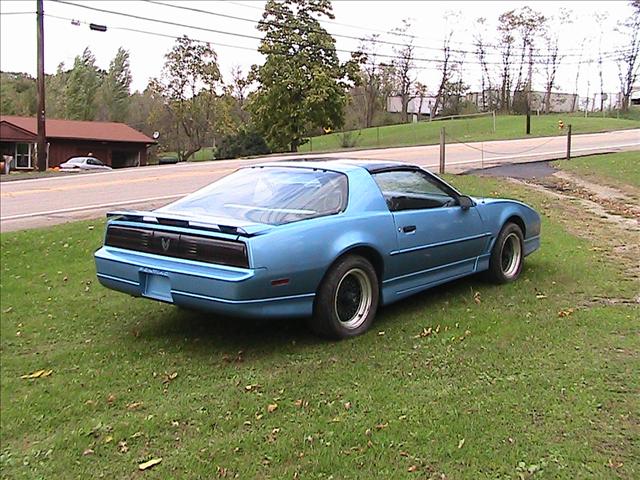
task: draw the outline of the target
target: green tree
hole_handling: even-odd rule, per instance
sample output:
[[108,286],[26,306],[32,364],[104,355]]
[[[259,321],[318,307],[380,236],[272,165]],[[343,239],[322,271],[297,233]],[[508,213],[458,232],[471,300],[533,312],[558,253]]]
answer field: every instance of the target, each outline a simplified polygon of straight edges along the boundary
[[56,74],[45,76],[46,111],[47,118],[66,118],[66,91],[67,83],[70,71],[66,71],[64,67],[64,63],[61,62],[57,67]]
[[96,92],[100,84],[100,75],[98,69],[95,64],[95,57],[87,46],[81,56],[77,56],[74,61],[74,65],[68,76],[65,91],[65,116],[67,119],[84,120],[94,120],[96,113],[96,104],[95,100]]
[[350,80],[357,78],[357,66],[354,60],[341,64],[335,51],[335,40],[321,25],[318,18],[325,17],[334,19],[330,0],[268,0],[258,29],[265,34],[258,51],[267,57],[263,66],[252,66],[251,78],[259,83],[257,89],[249,98],[248,108],[258,131],[266,138],[272,149],[296,151],[298,146],[303,143],[310,129],[322,127],[339,128],[343,126],[346,95]]
[[120,47],[110,64],[109,69],[100,87],[97,100],[98,104],[98,119],[119,122],[123,122],[127,120],[128,116],[130,93],[130,86],[132,81],[128,51]]
[[36,94],[36,84],[34,78],[25,73],[20,73],[0,72],[0,113],[4,115],[8,115],[31,116],[35,115],[37,107]]
[[180,161],[187,160],[204,146],[212,146],[216,135],[227,133],[229,129],[229,116],[227,110],[227,103],[221,101],[217,90],[223,85],[215,51],[209,44],[200,43],[183,36],[177,40],[173,48],[165,56],[165,62],[161,78],[153,81],[151,87],[155,94],[162,97],[165,109],[171,120],[166,131],[161,131],[163,142],[170,142],[171,146],[177,150]]

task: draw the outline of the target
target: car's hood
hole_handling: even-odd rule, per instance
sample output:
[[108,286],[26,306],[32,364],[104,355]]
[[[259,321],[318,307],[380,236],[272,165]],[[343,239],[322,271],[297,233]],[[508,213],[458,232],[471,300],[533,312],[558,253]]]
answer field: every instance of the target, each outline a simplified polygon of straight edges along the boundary
[[107,212],[107,218],[120,218],[118,219],[154,224],[162,224],[162,220],[184,222],[184,226],[199,229],[213,230],[228,233],[237,234],[243,236],[252,236],[262,234],[274,228],[273,225],[249,222],[239,219],[201,215],[193,215],[185,213],[166,212],[159,210],[151,211],[129,210]]

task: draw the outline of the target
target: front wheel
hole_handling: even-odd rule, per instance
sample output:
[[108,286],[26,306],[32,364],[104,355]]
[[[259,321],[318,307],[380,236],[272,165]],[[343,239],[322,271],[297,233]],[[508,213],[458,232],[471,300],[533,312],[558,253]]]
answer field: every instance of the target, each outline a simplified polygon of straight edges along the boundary
[[489,280],[499,284],[511,282],[517,279],[522,269],[524,256],[523,239],[523,234],[521,228],[517,225],[513,223],[508,223],[503,228],[497,238],[491,253],[488,274]]
[[355,255],[348,255],[338,260],[330,269],[321,283],[316,296],[313,315],[310,321],[311,328],[318,334],[334,338],[346,338],[358,335],[368,330],[375,316],[379,299],[379,289],[377,275],[371,263],[365,258]]

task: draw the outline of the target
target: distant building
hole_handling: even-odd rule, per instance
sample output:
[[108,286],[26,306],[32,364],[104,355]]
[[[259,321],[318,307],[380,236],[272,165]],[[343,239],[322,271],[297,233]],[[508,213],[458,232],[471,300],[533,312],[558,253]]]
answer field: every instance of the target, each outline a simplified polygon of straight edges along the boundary
[[[550,113],[568,113],[576,111],[579,105],[579,97],[575,94],[555,92],[551,92],[550,97]],[[490,111],[493,105],[497,105],[499,97],[497,90],[484,90],[484,96],[482,92],[472,92],[466,95],[466,99],[477,107],[478,111]],[[544,104],[546,92],[540,91],[531,91],[531,110],[535,112],[543,112],[545,108]],[[528,93],[518,91],[512,93],[512,100],[515,104]]]
[[[146,165],[149,147],[157,142],[142,133],[122,123],[62,120],[56,119],[46,119],[46,138],[48,150],[48,167],[57,166],[74,156],[91,156],[114,168],[128,167]],[[13,156],[13,169],[31,169],[36,167],[35,158],[37,134],[37,126],[36,117],[0,116],[0,154]]]
[[[407,110],[409,114],[417,114],[430,116],[431,112],[436,100],[436,96],[427,94],[427,96],[411,98],[408,103]],[[402,100],[401,96],[391,96],[387,98],[387,112],[392,113],[402,113]]]

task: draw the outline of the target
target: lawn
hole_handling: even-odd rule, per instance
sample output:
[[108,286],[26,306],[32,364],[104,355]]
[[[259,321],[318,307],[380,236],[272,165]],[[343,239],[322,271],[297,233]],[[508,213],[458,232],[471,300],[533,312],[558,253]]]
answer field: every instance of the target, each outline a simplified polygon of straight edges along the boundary
[[[354,148],[386,147],[435,144],[439,143],[440,129],[445,126],[448,143],[463,141],[483,141],[521,138],[525,137],[525,116],[500,115],[496,117],[496,133],[493,132],[493,120],[491,116],[429,122],[425,121],[413,124],[403,124],[358,130],[345,134]],[[531,137],[564,135],[558,128],[558,121],[563,120],[565,125],[572,124],[572,133],[588,133],[640,127],[640,121],[604,117],[585,117],[566,114],[552,114],[531,117]],[[333,133],[316,137],[299,148],[299,152],[339,150],[343,148],[343,133]]]
[[[566,232],[558,221],[567,216],[539,194],[505,182],[468,176],[448,178],[470,193],[506,195],[525,199],[545,212],[542,249],[528,259],[520,281],[497,288],[474,276],[381,310],[371,332],[350,341],[330,342],[313,337],[299,321],[241,321],[194,313],[108,291],[97,283],[91,255],[101,242],[103,221],[81,223],[1,235],[1,468],[3,478],[182,478],[433,478],[465,479],[550,478],[636,478],[640,475],[639,318],[637,307],[591,304],[593,297],[629,297],[636,286],[603,250]],[[160,457],[163,461],[141,474],[139,463]],[[44,369],[49,375],[29,380],[20,376]]]
[[598,155],[571,159],[570,161],[557,161],[552,164],[560,169],[569,171],[592,181],[602,181],[612,184],[625,184],[633,187],[640,188],[640,151],[631,151],[622,153]]

